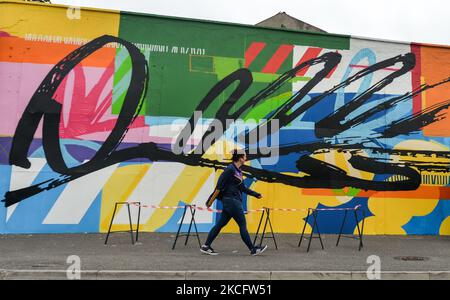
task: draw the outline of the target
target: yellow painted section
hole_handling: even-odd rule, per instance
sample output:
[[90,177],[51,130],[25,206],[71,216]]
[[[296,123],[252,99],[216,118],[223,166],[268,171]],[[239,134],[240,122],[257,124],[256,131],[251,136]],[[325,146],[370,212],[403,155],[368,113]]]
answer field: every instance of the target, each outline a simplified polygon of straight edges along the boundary
[[431,213],[438,203],[439,199],[421,199],[381,198],[383,199],[372,197],[369,201],[369,207],[371,211],[375,216],[370,217],[366,219],[365,228],[365,233],[370,234],[387,234],[402,235],[406,234],[405,230],[402,227],[410,221],[413,216],[425,216]]
[[[180,174],[170,190],[169,191],[159,205],[164,206],[173,206],[178,205],[179,201],[182,201],[188,204],[190,204],[202,187],[213,171],[212,169],[186,166]],[[174,213],[174,210],[170,209],[156,209],[142,229],[145,231],[153,231],[167,223]]]
[[446,218],[441,224],[440,230],[439,234],[442,235],[450,235],[450,216]]
[[82,39],[92,39],[106,34],[116,36],[118,36],[120,19],[120,15],[119,11],[105,10],[81,9],[78,19],[75,11],[71,10],[65,6],[56,5],[38,4],[20,1],[8,1],[6,2],[0,1],[0,31],[5,31],[14,36],[23,37],[27,34],[40,34],[48,36],[74,37]]
[[[115,203],[118,202],[126,202],[129,197],[150,168],[151,164],[142,164],[138,165],[130,165],[117,168],[103,188],[100,221],[100,232],[107,232],[114,209]],[[129,224],[117,224],[112,226],[112,230],[129,230]],[[123,206],[118,206],[116,213],[117,214],[122,207]]]

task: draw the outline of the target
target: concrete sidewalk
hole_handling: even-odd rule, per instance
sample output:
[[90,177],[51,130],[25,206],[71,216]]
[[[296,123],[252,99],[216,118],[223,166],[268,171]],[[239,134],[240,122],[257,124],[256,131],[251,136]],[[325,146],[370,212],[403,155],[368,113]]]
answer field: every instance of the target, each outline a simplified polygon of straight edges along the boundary
[[[175,234],[161,233],[140,233],[139,242],[132,246],[129,234],[123,233],[111,234],[108,245],[104,245],[105,234],[9,235],[0,236],[0,279],[65,279],[68,266],[67,258],[72,255],[77,255],[81,261],[81,279],[253,279],[367,279],[366,272],[369,266],[366,259],[372,255],[380,256],[382,279],[450,279],[450,237],[442,236],[365,236],[363,251],[358,251],[358,241],[351,239],[342,239],[339,247],[335,247],[337,235],[323,235],[325,250],[321,250],[319,240],[313,240],[310,252],[306,252],[306,242],[301,248],[297,247],[299,236],[288,234],[276,234],[279,250],[275,250],[272,239],[264,240],[270,247],[262,256],[254,257],[250,256],[238,234],[221,234],[212,246],[221,254],[217,256],[201,255],[196,238],[191,237],[187,246],[184,246],[184,238],[180,239],[175,250],[171,250]],[[406,257],[424,260],[407,261]],[[201,234],[201,241],[205,240],[207,234]]]

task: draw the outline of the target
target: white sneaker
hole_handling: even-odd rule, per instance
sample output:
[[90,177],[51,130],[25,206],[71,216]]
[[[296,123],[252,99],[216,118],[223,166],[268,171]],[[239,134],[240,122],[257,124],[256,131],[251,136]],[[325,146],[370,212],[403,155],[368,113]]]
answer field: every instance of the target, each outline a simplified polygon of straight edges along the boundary
[[266,250],[268,246],[266,245],[262,246],[255,246],[251,251],[251,255],[254,256],[258,255],[262,253]]
[[202,245],[200,249],[201,252],[205,254],[212,255],[218,255],[219,253],[217,252],[209,246],[205,245]]

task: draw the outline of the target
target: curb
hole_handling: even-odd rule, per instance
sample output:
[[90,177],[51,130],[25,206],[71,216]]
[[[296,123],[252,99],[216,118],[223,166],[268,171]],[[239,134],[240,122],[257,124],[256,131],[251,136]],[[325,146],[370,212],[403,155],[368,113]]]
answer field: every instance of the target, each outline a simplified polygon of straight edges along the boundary
[[[366,272],[338,271],[167,271],[123,270],[83,270],[80,275],[80,279],[87,280],[368,280]],[[30,279],[61,280],[68,279],[66,270],[0,270],[0,280],[17,280]],[[380,276],[382,280],[450,280],[450,271],[429,271],[425,272],[403,271],[393,272],[381,272]]]

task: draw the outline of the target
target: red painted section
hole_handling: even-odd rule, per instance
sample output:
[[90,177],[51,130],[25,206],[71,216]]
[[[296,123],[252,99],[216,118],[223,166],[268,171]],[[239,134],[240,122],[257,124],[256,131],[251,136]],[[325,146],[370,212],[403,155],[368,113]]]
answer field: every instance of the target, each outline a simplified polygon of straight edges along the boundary
[[[301,64],[307,61],[318,57],[320,53],[323,49],[321,48],[315,48],[311,47],[307,49],[305,53],[296,65],[296,67]],[[308,71],[309,67],[305,67],[298,71],[296,75],[299,76],[305,76],[306,72]]]
[[245,60],[245,68],[248,68],[250,65],[262,50],[265,48],[266,44],[267,43],[259,42],[255,42],[250,45],[250,46],[246,51],[244,56]]
[[263,73],[272,73],[272,74],[276,73],[281,66],[282,64],[293,50],[294,45],[281,45],[277,50],[275,53],[267,63],[265,67],[262,70]]

